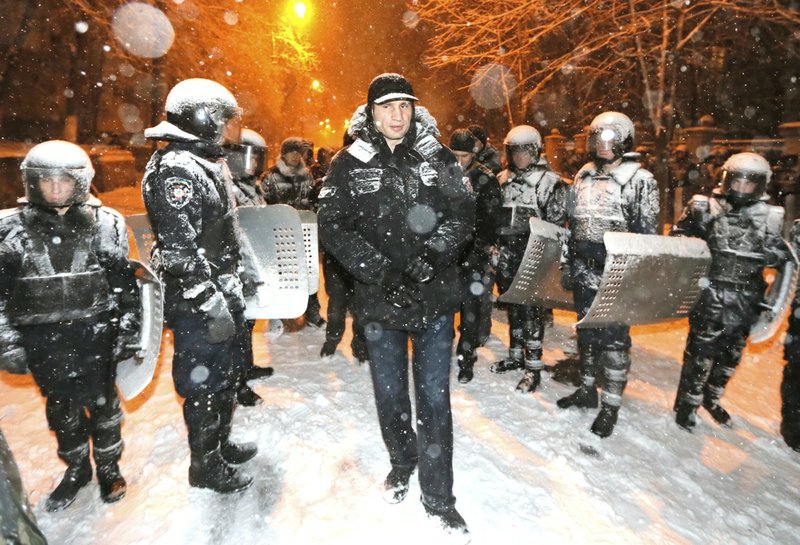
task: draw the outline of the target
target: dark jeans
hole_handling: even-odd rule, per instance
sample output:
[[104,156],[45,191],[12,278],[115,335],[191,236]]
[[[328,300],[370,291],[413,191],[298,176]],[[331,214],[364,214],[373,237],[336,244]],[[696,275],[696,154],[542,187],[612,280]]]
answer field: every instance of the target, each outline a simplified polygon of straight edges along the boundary
[[[440,511],[454,505],[452,460],[453,454],[453,433],[450,401],[449,378],[453,336],[453,315],[439,317],[428,329],[421,331],[383,330],[380,336],[367,339],[377,411],[383,438],[389,454],[392,466],[407,467],[419,462],[419,480],[425,505]],[[415,384],[416,418],[412,416],[409,392],[408,363],[408,339],[412,341],[412,370]],[[416,433],[413,426],[414,422],[418,423]]]
[[322,262],[325,281],[325,287],[328,298],[326,334],[326,340],[338,342],[342,339],[346,326],[346,315],[349,310],[353,316],[353,337],[351,345],[355,353],[358,349],[362,350],[365,342],[363,328],[352,309],[354,290],[354,279],[341,265],[331,257],[325,254]]

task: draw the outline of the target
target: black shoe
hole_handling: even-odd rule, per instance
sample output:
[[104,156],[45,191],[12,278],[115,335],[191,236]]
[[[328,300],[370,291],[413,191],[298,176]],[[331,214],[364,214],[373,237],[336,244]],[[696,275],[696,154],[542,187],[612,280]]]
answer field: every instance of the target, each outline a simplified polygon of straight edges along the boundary
[[675,409],[676,414],[675,421],[679,426],[687,431],[692,432],[692,431],[696,425],[696,407],[684,402],[676,402]]
[[330,357],[334,355],[338,345],[338,341],[330,340],[330,339],[325,341],[321,349],[320,354],[320,358],[325,358]]
[[602,438],[609,437],[612,433],[615,425],[617,421],[619,408],[618,406],[612,406],[604,403],[599,413],[593,423],[590,431]]
[[326,320],[322,318],[319,314],[311,316],[306,316],[305,319],[306,324],[312,326],[316,328],[322,328],[326,324]]
[[526,369],[522,379],[521,379],[516,388],[516,391],[524,393],[534,393],[540,383],[541,379],[539,370]]
[[783,415],[780,430],[781,435],[787,445],[795,451],[800,452],[800,424],[793,419]]
[[239,472],[237,468],[227,465],[218,448],[210,453],[197,457],[193,455],[189,470],[189,485],[198,488],[207,488],[219,493],[234,493],[248,488],[252,483],[252,477],[244,473]]
[[438,523],[445,532],[453,536],[464,537],[463,543],[469,543],[470,535],[466,522],[453,506],[443,510],[435,510],[422,503],[429,518]]
[[115,462],[101,464],[97,466],[97,475],[100,487],[100,492],[102,500],[107,503],[114,503],[120,500],[125,496],[127,489],[127,485],[125,479],[121,476],[117,462]]
[[466,384],[470,382],[474,377],[474,371],[472,367],[464,367],[459,369],[457,378],[458,382],[462,384]]
[[702,405],[720,426],[731,428],[731,415],[720,405],[718,401],[706,397],[703,401]]
[[45,502],[45,509],[49,512],[59,511],[66,508],[74,501],[78,491],[89,483],[92,478],[92,468],[88,456],[78,461],[70,464],[65,472],[63,477],[59,484],[53,491]]
[[402,502],[405,498],[408,492],[410,478],[416,468],[416,464],[408,467],[393,467],[387,476],[384,482],[384,492],[383,497],[386,502],[392,504],[396,504]]
[[228,441],[221,446],[220,451],[223,459],[229,464],[236,465],[241,464],[251,459],[257,454],[258,450],[257,446],[254,442],[236,443]]
[[253,366],[247,370],[246,375],[246,380],[255,380],[264,379],[270,377],[274,374],[274,368],[270,366],[264,367]]
[[502,374],[513,370],[523,369],[524,363],[522,359],[516,359],[509,357],[491,364],[490,369],[492,373]]
[[594,386],[589,386],[583,385],[574,392],[568,396],[557,400],[557,407],[564,409],[572,407],[585,408],[597,408],[599,400],[597,390]]
[[250,407],[255,406],[259,404],[263,401],[261,397],[245,384],[244,384],[237,390],[237,401],[239,405]]

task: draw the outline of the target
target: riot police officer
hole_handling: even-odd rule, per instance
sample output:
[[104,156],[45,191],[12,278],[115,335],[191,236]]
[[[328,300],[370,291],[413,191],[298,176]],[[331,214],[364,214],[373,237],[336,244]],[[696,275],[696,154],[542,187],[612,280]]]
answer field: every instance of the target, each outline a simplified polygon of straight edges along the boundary
[[62,510],[73,502],[78,491],[92,480],[92,468],[89,457],[90,438],[102,500],[115,503],[125,495],[127,485],[117,466],[123,447],[120,426],[123,416],[114,382],[116,363],[136,354],[139,340],[139,293],[128,254],[127,233],[123,217],[88,194],[94,170],[87,154],[75,144],[54,140],[35,145],[20,164],[26,193],[23,204],[0,221],[0,368],[13,373],[30,372],[46,401],[45,409],[48,425],[55,432],[59,457],[69,465],[63,478],[44,504],[48,511]]
[[[788,322],[788,328],[784,345],[784,357],[787,362],[783,371],[781,386],[781,434],[787,445],[796,451],[800,452],[800,291],[796,290]],[[792,230],[791,238],[795,253],[800,247],[800,220],[795,220]]]
[[701,238],[707,242],[712,256],[708,280],[690,316],[690,325],[679,386],[674,406],[677,424],[688,431],[695,427],[697,406],[702,405],[719,425],[730,425],[730,414],[719,404],[725,388],[739,363],[750,329],[759,315],[766,288],[762,274],[765,267],[781,267],[790,257],[789,248],[781,236],[784,213],[783,207],[767,205],[765,194],[771,175],[770,164],[760,155],[748,152],[731,155],[722,166],[720,188],[713,191],[710,196],[694,195],[673,230],[673,234]]
[[[605,232],[629,232],[641,234],[655,234],[659,210],[658,186],[652,174],[640,166],[637,154],[631,152],[635,135],[633,123],[627,116],[618,112],[604,112],[594,118],[590,126],[587,145],[591,160],[576,175],[571,188],[568,212],[571,234],[567,258],[568,278],[572,285],[574,301],[579,319],[586,315],[596,295],[604,269],[606,254],[603,238]],[[630,365],[629,351],[631,342],[628,325],[616,325],[602,328],[578,327],[577,333],[582,385],[571,395],[558,400],[558,407],[596,408],[598,404],[596,379],[599,369],[603,370],[602,407],[590,430],[600,437],[610,436],[615,426]]]
[[482,332],[485,323],[490,322],[492,309],[491,290],[495,280],[494,270],[491,265],[491,256],[497,241],[498,214],[501,198],[501,190],[496,177],[490,170],[477,161],[475,149],[477,139],[469,129],[457,129],[450,135],[449,146],[468,178],[476,200],[474,236],[461,258],[461,274],[464,285],[464,296],[460,310],[459,338],[457,347],[458,379],[460,383],[469,383],[475,374],[473,368],[477,358],[476,349],[484,343]]
[[[568,187],[549,166],[541,155],[542,140],[538,131],[530,125],[521,125],[511,129],[504,141],[508,166],[498,177],[502,187],[503,226],[499,230],[499,258],[497,280],[500,291],[505,293],[509,289],[524,256],[530,232],[529,219],[535,217],[560,225],[566,222],[566,198]],[[527,305],[509,304],[510,341],[508,357],[493,364],[490,371],[497,373],[503,373],[511,370],[525,368],[525,374],[516,389],[522,392],[534,392],[540,382],[540,373],[544,366],[542,359],[542,344],[547,314],[547,309]]]
[[219,83],[204,79],[188,79],[175,84],[166,99],[166,120],[144,132],[147,138],[166,141],[168,145],[154,153],[147,166],[142,185],[143,200],[156,238],[152,260],[164,284],[166,321],[174,337],[173,378],[177,393],[184,398],[183,412],[188,431],[191,460],[189,471],[189,485],[225,493],[245,489],[253,479],[234,466],[254,457],[257,449],[253,443],[237,444],[230,441],[231,423],[235,405],[235,389],[245,361],[250,339],[243,315],[244,302],[240,277],[240,230],[235,210],[231,176],[225,160],[224,144],[238,143],[241,112],[233,95]]

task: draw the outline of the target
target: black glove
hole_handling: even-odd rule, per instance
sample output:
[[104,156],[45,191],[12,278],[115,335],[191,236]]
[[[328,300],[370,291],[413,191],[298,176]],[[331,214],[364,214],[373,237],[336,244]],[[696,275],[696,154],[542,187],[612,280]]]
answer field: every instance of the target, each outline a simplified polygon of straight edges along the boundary
[[418,289],[408,283],[401,273],[394,271],[388,271],[384,273],[380,283],[383,290],[385,300],[397,308],[407,308],[416,303],[421,302],[421,296]]
[[4,350],[0,355],[0,370],[4,370],[13,374],[25,374],[29,373],[26,360],[26,354],[24,348],[18,345],[13,345]]
[[200,309],[205,315],[208,334],[208,341],[213,344],[222,342],[232,337],[235,333],[235,324],[233,318],[230,313],[227,303],[222,293],[217,291],[201,305]]
[[132,312],[126,312],[119,318],[119,328],[113,354],[114,360],[119,362],[136,356],[141,348],[140,341],[140,319],[138,313]]
[[422,256],[419,256],[412,259],[405,268],[404,273],[410,278],[416,282],[421,283],[429,282],[433,277],[435,273],[434,267],[426,257]]

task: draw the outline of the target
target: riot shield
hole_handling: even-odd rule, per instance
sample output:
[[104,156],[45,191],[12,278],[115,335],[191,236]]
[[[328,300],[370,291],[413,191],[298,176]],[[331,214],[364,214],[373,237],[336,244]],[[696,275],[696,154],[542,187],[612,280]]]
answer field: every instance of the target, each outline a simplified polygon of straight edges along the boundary
[[139,214],[125,217],[126,222],[133,232],[135,241],[136,251],[140,260],[146,263],[150,263],[152,249],[155,242],[155,237],[147,214]]
[[163,319],[163,295],[161,282],[158,278],[145,264],[131,259],[136,268],[136,277],[140,292],[141,300],[141,317],[140,344],[141,348],[136,356],[129,358],[118,363],[117,368],[116,383],[124,399],[129,400],[143,391],[151,381],[157,364],[162,335]]
[[529,218],[530,233],[524,257],[510,288],[497,299],[501,302],[516,304],[533,305],[548,308],[555,308],[574,311],[572,292],[564,289],[561,284],[561,272],[559,266],[562,248],[569,235],[566,229],[537,218]]
[[242,230],[242,252],[248,256],[259,283],[256,294],[246,298],[245,318],[250,319],[282,319],[297,318],[305,312],[309,293],[308,269],[302,222],[296,210],[290,206],[281,204],[257,207],[238,207],[237,212]]
[[598,292],[586,316],[578,323],[577,327],[599,327],[624,324],[631,325],[643,325],[686,317],[698,299],[710,264],[711,256],[705,241],[695,238],[613,232],[606,232],[604,238],[607,254],[603,275]]
[[762,310],[757,320],[750,329],[750,342],[756,344],[768,340],[775,335],[787,317],[793,299],[798,277],[798,259],[791,245],[785,242],[791,253],[791,258],[784,264],[782,268],[777,270],[766,292]]
[[298,210],[302,225],[304,246],[308,271],[309,295],[317,293],[320,284],[319,267],[318,233],[317,216],[314,212],[306,210]]

